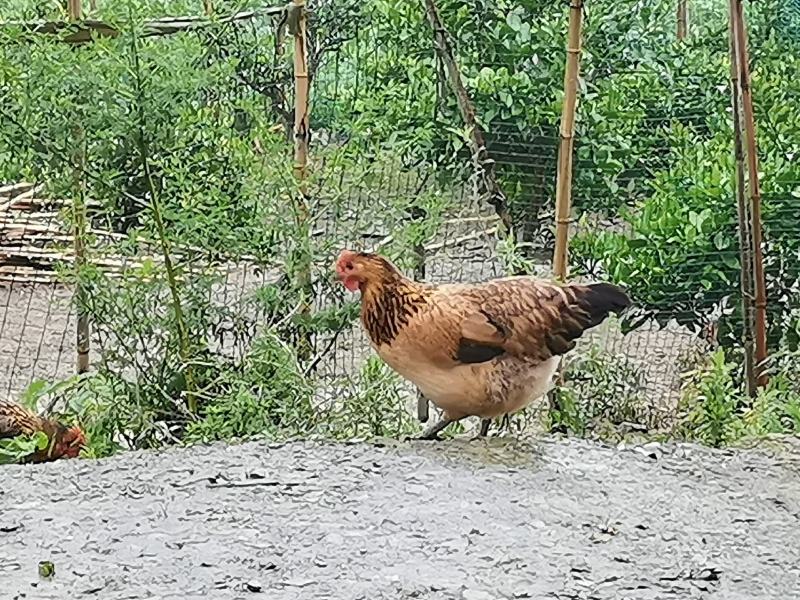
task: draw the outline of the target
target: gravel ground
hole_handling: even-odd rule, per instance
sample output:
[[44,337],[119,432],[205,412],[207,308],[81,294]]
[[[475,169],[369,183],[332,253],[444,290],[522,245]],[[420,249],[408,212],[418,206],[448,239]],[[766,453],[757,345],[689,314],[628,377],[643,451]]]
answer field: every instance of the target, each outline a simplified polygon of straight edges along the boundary
[[[654,599],[787,600],[800,597],[800,449],[717,451],[691,446],[650,446],[621,450],[575,440],[493,438],[488,441],[327,445],[314,443],[222,445],[125,454],[99,461],[63,461],[45,465],[4,467],[0,472],[0,579],[4,584],[3,597],[18,600],[79,598],[126,599],[265,598],[390,599],[407,598],[481,600],[502,598],[571,599]],[[53,580],[39,580],[37,563],[52,560],[56,572]]]

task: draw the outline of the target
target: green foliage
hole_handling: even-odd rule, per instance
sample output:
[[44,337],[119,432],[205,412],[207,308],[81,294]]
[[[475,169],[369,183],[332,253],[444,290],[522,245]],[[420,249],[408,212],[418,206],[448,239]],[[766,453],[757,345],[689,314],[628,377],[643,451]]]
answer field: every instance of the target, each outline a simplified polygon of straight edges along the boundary
[[0,439],[0,464],[13,464],[19,462],[36,451],[40,451],[46,449],[49,443],[47,435],[42,432],[37,432],[32,435],[22,435],[7,439]]
[[545,425],[551,431],[565,431],[575,435],[584,436],[615,437],[626,429],[650,430],[656,426],[656,415],[650,408],[644,393],[644,384],[642,372],[627,357],[608,353],[593,345],[587,352],[575,355],[567,361],[564,373],[564,384],[554,388]]
[[320,420],[319,432],[334,439],[371,438],[390,436],[395,437],[412,434],[418,431],[418,427],[405,404],[408,396],[400,391],[401,378],[392,371],[377,357],[371,355],[362,368],[356,385],[350,386],[343,396],[334,400],[327,410],[325,418]]
[[[732,126],[723,96],[708,85],[713,81],[722,82],[727,66],[721,62],[707,60],[713,74],[698,78],[698,84],[709,88],[708,97],[700,106],[706,116],[701,124],[682,120],[663,132],[670,160],[659,164],[629,207],[619,213],[624,223],[616,228],[599,231],[587,227],[575,238],[572,250],[579,272],[609,278],[632,289],[639,312],[631,313],[630,328],[651,317],[662,325],[672,319],[695,329],[710,321],[720,305],[728,304],[720,323],[720,341],[729,347],[740,340],[742,319],[739,300],[739,257],[734,189]],[[800,92],[796,79],[787,75],[800,67],[797,56],[772,39],[754,46],[753,91],[756,111],[763,208],[764,249],[767,291],[771,311],[769,341],[775,347],[799,298],[796,290],[800,275],[797,258],[800,248],[796,226],[796,201],[800,194],[800,168],[795,158],[800,150],[796,133],[800,128],[800,115],[792,98]]]
[[759,438],[772,434],[800,434],[800,389],[796,384],[794,374],[797,368],[797,355],[784,355],[782,362],[774,365],[773,376],[767,386],[758,390],[756,397],[752,399],[743,394],[738,379],[738,367],[733,363],[728,361],[723,350],[719,348],[694,370],[687,374],[687,380],[682,390],[681,407],[684,415],[675,432],[678,436],[713,446],[720,446],[734,444],[748,438]]
[[640,319],[655,317],[662,325],[674,318],[681,324],[696,325],[713,306],[735,290],[738,274],[738,251],[736,247],[736,215],[732,195],[730,175],[734,167],[728,147],[730,138],[721,135],[704,143],[693,140],[693,131],[677,124],[672,133],[683,146],[680,159],[670,171],[659,174],[652,183],[652,194],[634,208],[621,212],[629,227],[625,232],[587,230],[575,239],[572,248],[582,270],[596,276],[607,277],[633,291]]
[[683,424],[688,438],[701,440],[705,443],[716,446],[722,445],[729,440],[729,431],[736,418],[736,412],[740,399],[734,377],[735,365],[728,363],[723,350],[719,349],[708,360],[707,364],[689,374],[690,378],[689,382],[682,392],[682,403],[688,412]]
[[294,351],[273,334],[267,332],[254,340],[249,353],[239,365],[223,373],[207,391],[208,401],[204,403],[199,420],[188,424],[185,440],[189,442],[240,439],[263,435],[275,437],[279,434],[307,432],[313,425],[316,416],[311,403],[312,389],[309,379],[302,374]]

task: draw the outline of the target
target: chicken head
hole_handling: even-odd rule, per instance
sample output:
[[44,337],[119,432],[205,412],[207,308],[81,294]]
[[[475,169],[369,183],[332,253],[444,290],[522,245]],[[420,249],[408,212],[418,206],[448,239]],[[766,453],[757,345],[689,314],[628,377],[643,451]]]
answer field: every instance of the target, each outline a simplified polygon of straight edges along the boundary
[[65,430],[56,444],[55,453],[59,456],[66,458],[75,458],[79,455],[82,448],[86,446],[87,442],[84,432],[77,426],[73,426]]
[[364,291],[366,286],[373,284],[380,284],[385,283],[390,279],[398,277],[397,271],[391,263],[383,257],[376,254],[354,251],[346,249],[340,252],[335,264],[335,271],[338,278],[349,291],[354,292],[358,290]]

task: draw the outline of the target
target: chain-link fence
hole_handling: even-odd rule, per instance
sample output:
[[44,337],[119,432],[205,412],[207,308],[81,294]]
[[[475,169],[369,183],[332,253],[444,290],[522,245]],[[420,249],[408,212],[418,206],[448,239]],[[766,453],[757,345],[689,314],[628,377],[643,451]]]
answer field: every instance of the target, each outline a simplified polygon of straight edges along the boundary
[[[294,107],[293,35],[299,31],[293,12],[282,7],[239,10],[216,4],[214,18],[146,19],[154,15],[100,6],[99,20],[70,26],[23,23],[4,26],[0,57],[4,79],[0,123],[3,129],[0,249],[3,305],[0,349],[5,395],[18,396],[34,379],[63,380],[75,370],[77,317],[83,314],[90,329],[90,369],[113,374],[112,396],[156,395],[158,412],[187,392],[202,403],[234,385],[225,373],[252,370],[255,349],[280,362],[287,347],[299,349],[298,372],[315,382],[317,400],[352,398],[368,374],[369,345],[356,321],[357,307],[330,279],[331,262],[342,247],[384,251],[409,273],[429,281],[475,281],[515,272],[549,276],[553,249],[553,223],[566,46],[567,6],[531,0],[514,4],[355,2],[330,0],[309,6],[306,69],[310,84],[310,152],[302,182],[293,177]],[[572,184],[571,277],[613,280],[628,286],[638,309],[622,324],[613,318],[582,341],[567,376],[586,401],[637,404],[616,420],[644,420],[639,426],[653,428],[676,416],[682,375],[709,346],[741,347],[742,322],[726,6],[689,2],[688,35],[678,42],[675,3],[630,1],[586,3]],[[797,323],[796,223],[798,110],[786,104],[793,84],[781,81],[798,62],[773,34],[775,16],[754,6],[751,13],[754,82],[763,184],[771,349],[781,346]],[[485,156],[479,158],[454,87],[455,67],[485,136]],[[509,236],[487,180],[487,164],[503,195],[514,232]],[[281,348],[263,348],[263,331],[275,333]],[[430,6],[440,14],[440,31],[431,27]]]

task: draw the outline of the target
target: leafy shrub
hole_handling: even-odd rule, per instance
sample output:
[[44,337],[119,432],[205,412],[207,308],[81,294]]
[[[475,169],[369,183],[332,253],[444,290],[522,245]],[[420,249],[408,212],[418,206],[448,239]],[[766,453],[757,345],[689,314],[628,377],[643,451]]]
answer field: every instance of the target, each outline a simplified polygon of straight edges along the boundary
[[48,436],[43,432],[37,432],[32,435],[22,435],[6,439],[0,439],[0,464],[12,464],[17,463],[26,457],[37,451],[43,450],[48,447],[49,441]]
[[202,406],[199,420],[192,422],[188,425],[185,438],[187,442],[239,439],[263,435],[275,437],[277,433],[304,432],[314,427],[315,413],[311,403],[312,389],[310,382],[302,373],[293,350],[273,334],[267,332],[254,340],[249,353],[241,363],[234,368],[222,373],[206,393],[210,397]]
[[656,425],[656,415],[651,409],[644,395],[644,383],[641,372],[626,356],[610,354],[593,345],[586,353],[577,354],[566,362],[564,374],[564,384],[553,389],[551,407],[547,416],[547,426],[552,431],[567,431],[578,436],[595,435],[606,437],[617,434],[624,429],[649,430]]
[[698,325],[724,297],[735,291],[738,269],[738,256],[736,246],[735,205],[732,201],[730,174],[733,170],[732,156],[726,150],[730,138],[721,135],[705,143],[694,141],[692,130],[676,124],[672,134],[683,142],[682,155],[673,168],[658,175],[652,183],[653,193],[636,206],[621,213],[629,228],[626,232],[586,230],[575,238],[572,248],[580,271],[596,277],[608,278],[634,291],[637,310],[631,328],[647,319],[654,318],[662,325],[673,319],[682,324]]
[[417,431],[418,427],[406,405],[408,395],[401,392],[401,378],[376,356],[370,356],[362,368],[355,385],[350,385],[342,396],[335,398],[325,412],[325,418],[320,420],[318,432],[333,439],[368,438],[409,435]]
[[677,436],[714,446],[730,445],[748,438],[757,438],[772,434],[800,434],[800,390],[794,381],[794,373],[797,367],[797,355],[784,355],[783,360],[773,366],[773,376],[766,387],[758,389],[756,397],[751,399],[742,393],[736,364],[727,360],[723,349],[717,349],[701,366],[687,374],[687,380],[682,391],[681,404],[682,418],[674,432]]

